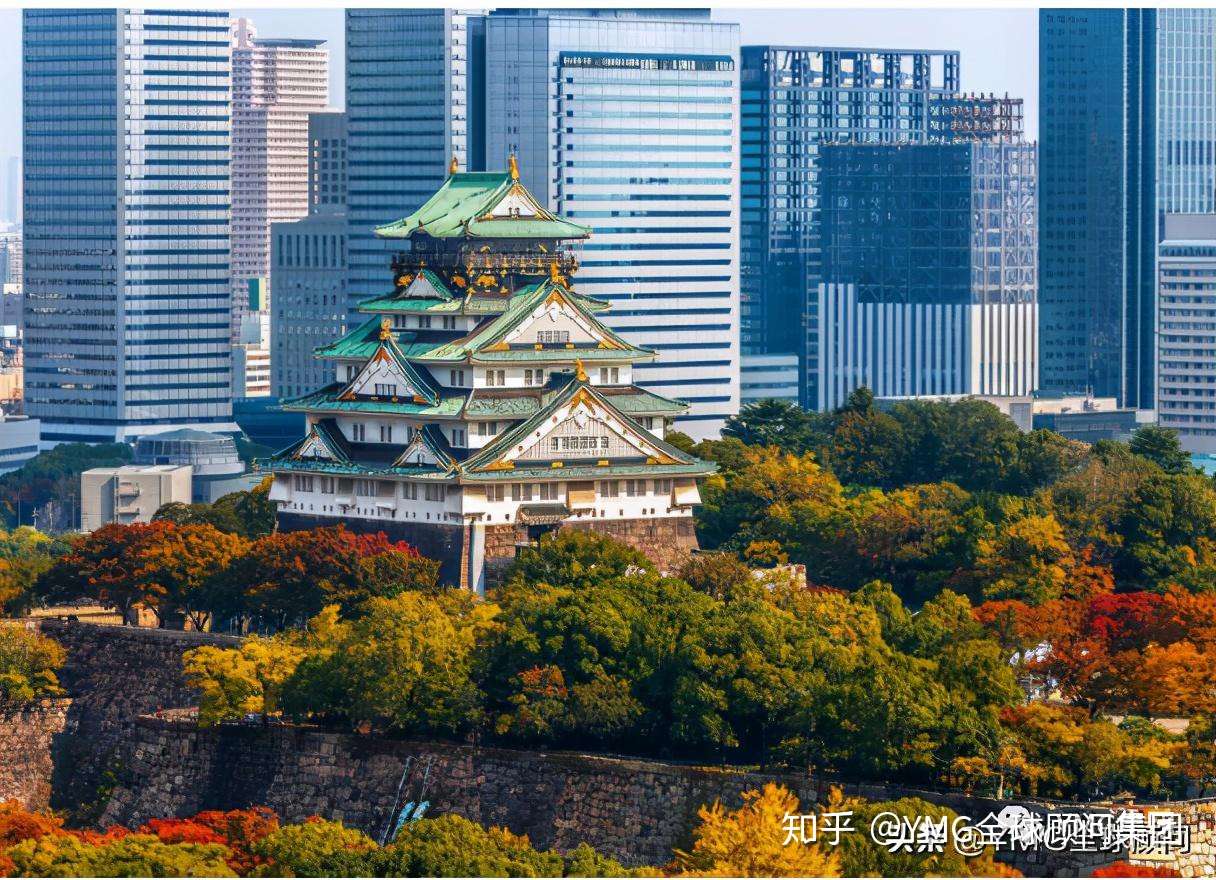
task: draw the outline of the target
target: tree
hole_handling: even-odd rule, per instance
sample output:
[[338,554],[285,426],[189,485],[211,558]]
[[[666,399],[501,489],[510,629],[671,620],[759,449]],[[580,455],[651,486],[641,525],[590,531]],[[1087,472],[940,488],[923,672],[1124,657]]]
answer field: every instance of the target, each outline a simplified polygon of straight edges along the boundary
[[236,876],[227,864],[228,850],[219,844],[165,844],[152,835],[134,834],[98,843],[91,843],[70,835],[46,835],[37,840],[27,840],[9,848],[6,853],[13,863],[16,875],[38,877],[228,877]]
[[654,563],[639,550],[593,531],[577,529],[561,529],[542,536],[536,547],[522,550],[507,572],[505,590],[542,584],[573,588],[584,588],[636,571],[654,571]]
[[131,445],[124,443],[105,443],[101,444],[69,443],[58,445],[39,454],[16,470],[0,476],[0,511],[8,529],[33,523],[32,515],[54,501],[61,502],[65,510],[48,522],[45,516],[38,521],[41,527],[50,531],[68,530],[77,527],[80,502],[80,474],[86,470],[98,467],[115,467],[129,462],[132,454]]
[[369,866],[377,845],[359,830],[344,827],[341,823],[313,817],[303,823],[284,826],[270,833],[254,844],[253,852],[264,864],[262,871],[266,876],[293,877],[349,877],[374,876]]
[[204,726],[241,718],[250,713],[259,713],[265,722],[269,716],[278,712],[284,686],[305,656],[305,650],[282,639],[250,636],[239,647],[228,649],[205,645],[186,652],[182,657],[186,683],[200,692],[199,721]]
[[0,851],[8,847],[26,840],[38,840],[45,836],[65,833],[63,829],[63,819],[57,816],[28,811],[15,798],[0,802]]
[[269,490],[274,477],[267,476],[252,490],[233,492],[220,497],[213,503],[194,503],[190,504],[175,502],[164,505],[155,513],[154,520],[165,520],[181,525],[209,525],[224,532],[237,535],[250,540],[270,534],[274,529],[275,504],[269,500]]
[[722,601],[759,595],[765,587],[752,575],[752,570],[733,554],[724,552],[704,552],[692,555],[685,563],[679,573],[679,577],[695,589]]
[[163,627],[171,615],[184,614],[200,632],[210,625],[213,593],[220,574],[247,550],[248,542],[236,535],[224,532],[208,524],[177,525],[169,523],[153,524],[138,549],[136,577],[142,582],[144,590]]
[[238,876],[248,876],[264,859],[252,851],[257,843],[280,827],[279,817],[266,806],[225,811],[205,811],[184,819],[153,819],[139,829],[139,834],[152,834],[165,843],[202,843],[220,844],[228,848],[227,863]]
[[820,430],[818,423],[819,417],[803,410],[795,404],[783,400],[769,399],[745,404],[738,414],[729,418],[722,432],[723,438],[734,438],[750,446],[779,446],[790,451],[804,451],[814,445]]
[[0,623],[0,703],[23,703],[34,699],[62,694],[55,672],[61,668],[66,658],[64,650],[56,641],[20,624]]
[[793,877],[841,877],[839,860],[834,853],[800,841],[786,842],[785,816],[802,812],[797,797],[783,787],[768,782],[761,791],[752,790],[743,794],[743,807],[729,812],[718,802],[699,810],[700,825],[693,831],[693,846],[689,852],[679,852],[668,872],[680,876]]
[[495,606],[471,600],[466,596],[432,596],[406,591],[391,598],[373,598],[362,606],[357,617],[338,631],[338,640],[329,651],[312,653],[301,662],[284,695],[284,706],[295,715],[315,714],[345,721],[355,727],[366,722],[389,730],[407,730],[417,733],[457,734],[477,725],[482,718],[482,696],[471,675],[476,647],[494,627]]
[[1142,425],[1133,433],[1128,445],[1131,452],[1156,464],[1168,474],[1178,474],[1194,472],[1189,456],[1181,447],[1177,431],[1155,425]]
[[37,602],[35,586],[39,577],[50,568],[56,555],[64,551],[65,545],[52,539],[47,535],[25,525],[8,532],[0,530],[0,612],[13,615],[23,613]]

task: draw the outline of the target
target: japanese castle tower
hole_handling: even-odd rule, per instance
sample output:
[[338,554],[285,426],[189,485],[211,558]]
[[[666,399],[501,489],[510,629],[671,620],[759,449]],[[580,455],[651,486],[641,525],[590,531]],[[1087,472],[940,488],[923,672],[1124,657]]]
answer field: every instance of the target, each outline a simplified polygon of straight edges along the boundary
[[594,529],[637,547],[668,568],[697,546],[690,513],[699,500],[697,480],[715,469],[663,440],[674,417],[686,411],[686,404],[653,394],[632,384],[632,364],[657,356],[614,334],[596,318],[609,304],[577,293],[570,280],[578,263],[562,242],[588,238],[589,231],[543,209],[520,182],[514,157],[507,172],[459,173],[454,163],[443,186],[411,216],[375,230],[379,238],[401,240],[404,249],[392,260],[395,288],[358,306],[369,319],[340,339],[315,351],[333,365],[333,383],[311,394],[283,402],[284,409],[306,413],[307,436],[262,464],[275,475],[271,498],[277,502],[280,529],[301,529],[341,522],[356,531],[383,531],[440,560],[443,581],[479,591],[495,581],[520,548],[556,527]]

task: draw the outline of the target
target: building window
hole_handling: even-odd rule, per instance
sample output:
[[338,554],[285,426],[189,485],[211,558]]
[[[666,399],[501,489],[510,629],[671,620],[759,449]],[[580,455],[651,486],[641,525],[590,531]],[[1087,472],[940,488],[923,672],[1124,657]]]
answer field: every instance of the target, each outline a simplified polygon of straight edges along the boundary
[[376,383],[374,387],[374,392],[377,397],[391,397],[395,395],[396,391],[396,387],[394,384],[386,383]]
[[363,442],[365,439],[365,425],[361,423],[352,424],[352,439],[356,442]]
[[545,380],[545,371],[542,369],[524,369],[524,384],[527,386],[540,386],[544,384]]
[[492,485],[487,487],[486,493],[488,502],[500,502],[504,500],[505,496],[505,486],[501,485]]
[[520,501],[530,501],[534,500],[535,484],[512,484],[512,500],[517,502]]
[[406,482],[402,484],[402,497],[411,500],[417,500],[418,495],[417,490],[417,483]]
[[545,501],[557,501],[560,497],[560,485],[557,483],[541,483],[539,487],[540,500]]
[[569,342],[569,331],[565,330],[542,330],[537,332],[537,341],[542,344],[563,344]]
[[646,480],[625,480],[625,494],[629,497],[640,497],[646,495]]
[[463,428],[453,428],[451,434],[451,441],[454,446],[463,447],[467,445],[467,441],[466,430]]
[[593,452],[607,450],[610,439],[606,436],[566,436],[551,438],[551,452]]
[[356,479],[354,482],[355,495],[363,497],[374,497],[376,489],[376,481],[365,479]]
[[489,387],[501,387],[505,386],[505,370],[486,370],[486,385]]
[[294,476],[294,488],[298,491],[309,492],[313,491],[314,483],[314,478],[310,475],[300,475],[298,474]]
[[429,501],[444,501],[446,494],[446,487],[441,484],[438,485],[430,484],[425,485],[425,499]]
[[499,424],[495,421],[488,422],[477,422],[477,434],[481,437],[491,437],[496,436],[499,430]]
[[606,498],[615,498],[619,497],[619,482],[614,480],[600,482],[600,496]]
[[600,368],[600,385],[619,384],[620,379],[618,367]]
[[418,324],[419,328],[430,328],[431,326],[432,320],[430,316],[424,316],[418,316]]
[[654,481],[654,495],[671,495],[673,484],[671,479],[660,479]]
[[333,477],[319,477],[319,491],[324,494],[334,494],[335,482]]
[[456,329],[456,316],[445,316],[442,318],[443,324],[443,329],[448,330],[452,330]]
[[379,425],[380,443],[392,443],[392,425]]

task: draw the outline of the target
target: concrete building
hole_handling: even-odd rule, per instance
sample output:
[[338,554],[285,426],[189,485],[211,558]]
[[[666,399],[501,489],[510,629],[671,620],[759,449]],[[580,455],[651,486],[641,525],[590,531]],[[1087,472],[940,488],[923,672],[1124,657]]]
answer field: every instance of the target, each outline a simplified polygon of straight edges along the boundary
[[462,170],[483,166],[470,164],[480,111],[470,104],[477,54],[470,45],[478,18],[458,9],[346,9],[346,100],[348,131],[348,242],[347,313],[353,313],[360,300],[386,292],[384,270],[392,255],[386,243],[376,238],[372,230],[419,207],[443,183],[452,157]]
[[741,358],[740,405],[771,399],[782,400],[795,404],[799,404],[800,374],[798,357],[794,354],[744,354]]
[[1182,447],[1192,453],[1216,453],[1216,214],[1166,214],[1159,258],[1158,377],[1157,413],[1160,426],[1177,430]]
[[116,441],[185,426],[235,432],[232,420],[229,263],[230,39],[227,12],[48,8],[23,11],[23,70],[25,366],[26,413],[42,420],[42,443]]
[[95,468],[81,473],[81,530],[88,533],[110,523],[129,524],[137,522],[149,522],[161,506],[170,503],[192,503],[192,468],[188,465],[129,465],[113,468]]
[[188,429],[182,429],[141,438],[136,442],[133,453],[132,464],[139,466],[185,465],[191,468],[191,497],[194,502],[210,503],[227,494],[252,488],[263,478],[261,474],[247,472],[232,437]]
[[349,270],[347,236],[347,142],[345,113],[326,112],[309,116],[309,212],[307,218],[291,223],[275,224],[272,231],[271,358],[271,394],[277,398],[295,397],[326,383],[330,369],[314,355],[314,349],[346,332],[348,300],[344,292]]
[[500,164],[511,154],[518,156],[524,182],[544,206],[592,229],[592,239],[575,244],[583,290],[614,305],[604,319],[613,330],[662,355],[658,362],[638,365],[635,377],[640,386],[690,402],[690,412],[678,420],[678,429],[698,438],[717,436],[726,419],[739,409],[739,25],[710,20],[709,10],[603,9],[501,10],[485,18],[486,152],[489,163]]
[[232,23],[232,261],[233,335],[239,332],[240,316],[249,310],[248,289],[251,281],[271,275],[271,224],[304,218],[309,206],[308,158],[310,150],[308,128],[310,114],[327,108],[329,101],[329,51],[321,40],[259,38],[250,20],[241,17]]
[[961,83],[958,51],[839,47],[758,45],[742,47],[741,120],[742,156],[741,332],[743,353],[795,353],[801,359],[803,404],[814,408],[819,398],[817,361],[820,323],[813,294],[822,278],[820,151],[825,143],[924,143],[930,138],[930,126],[945,107],[934,102],[956,94]]
[[40,420],[18,415],[11,415],[0,412],[0,473],[7,473],[20,467],[38,454],[40,438]]
[[1127,440],[1141,422],[1136,409],[1120,406],[1114,397],[1096,398],[1085,395],[1052,395],[1041,393],[1034,400],[1033,428],[1052,430],[1071,439],[1092,443],[1102,440]]
[[0,232],[0,283],[21,285],[23,281],[23,274],[24,266],[22,232],[19,228],[15,229],[10,229]]
[[271,360],[270,345],[271,323],[270,313],[266,311],[249,311],[240,316],[239,328],[233,348],[233,398],[268,397],[271,393]]
[[1035,147],[1031,144],[962,142],[921,145],[840,144],[821,147],[823,282],[817,288],[819,371],[817,408],[840,407],[855,388],[864,384],[880,397],[935,395],[1029,395],[1036,387],[1038,347]]

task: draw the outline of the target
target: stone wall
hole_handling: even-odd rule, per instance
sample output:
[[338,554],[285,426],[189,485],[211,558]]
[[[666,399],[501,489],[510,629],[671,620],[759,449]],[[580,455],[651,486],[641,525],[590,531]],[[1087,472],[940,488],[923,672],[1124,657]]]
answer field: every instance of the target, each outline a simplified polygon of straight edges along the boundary
[[[163,717],[138,719],[121,782],[102,816],[102,825],[137,824],[156,816],[186,816],[205,809],[229,809],[265,803],[291,822],[315,815],[340,820],[381,840],[397,806],[426,799],[430,815],[455,813],[487,826],[496,824],[527,835],[537,847],[567,850],[583,842],[630,865],[664,865],[674,849],[688,847],[698,807],[719,800],[731,808],[741,804],[741,793],[775,780],[795,792],[805,808],[825,798],[830,782],[796,774],[756,773],[569,753],[544,753],[359,736],[291,726],[225,726],[202,731],[180,713],[162,713]],[[1014,803],[950,792],[926,791],[887,785],[853,784],[842,786],[846,795],[880,801],[919,796],[977,821]],[[1061,853],[1042,851],[1004,853],[1000,856],[1030,876],[1087,876],[1095,867],[1128,857],[1127,853]],[[1186,876],[1216,876],[1216,859],[1212,851],[1212,804],[1194,803],[1162,806],[1185,813],[1192,826],[1192,853],[1167,862]],[[1020,801],[1032,811],[1109,811],[1109,806]]]
[[109,777],[116,767],[120,745],[131,735],[136,717],[161,709],[196,705],[198,695],[185,684],[182,674],[182,654],[202,644],[234,645],[239,639],[214,634],[43,620],[41,630],[66,648],[66,662],[58,677],[71,700],[65,719],[67,734],[56,743],[50,801],[54,807],[81,813],[104,797]]
[[28,810],[45,810],[50,806],[53,753],[66,731],[70,699],[45,699],[20,706],[0,708],[0,802],[14,799]]

